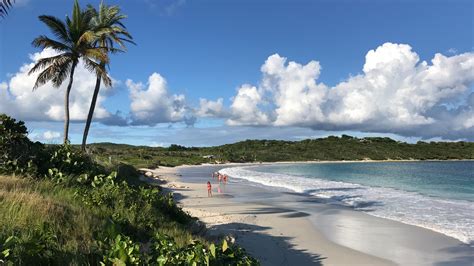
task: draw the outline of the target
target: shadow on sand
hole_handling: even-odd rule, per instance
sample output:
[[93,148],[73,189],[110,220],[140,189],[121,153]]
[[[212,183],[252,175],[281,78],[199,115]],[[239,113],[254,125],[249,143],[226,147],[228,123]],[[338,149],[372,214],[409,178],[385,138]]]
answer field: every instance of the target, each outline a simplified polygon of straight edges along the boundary
[[271,227],[266,227],[244,223],[228,223],[230,224],[215,225],[208,229],[212,235],[212,231],[217,231],[225,235],[229,235],[236,238],[236,242],[247,250],[250,254],[259,259],[262,265],[322,265],[322,260],[326,259],[319,255],[310,253],[306,250],[296,249],[294,245],[290,243],[292,238],[284,236],[272,236],[265,233]]
[[470,242],[472,243],[467,244],[463,244],[455,247],[445,248],[440,250],[440,251],[455,254],[455,257],[449,260],[435,263],[436,266],[464,266],[462,265],[470,266],[474,265],[474,252],[468,252],[474,248],[472,248],[474,245],[474,241]]

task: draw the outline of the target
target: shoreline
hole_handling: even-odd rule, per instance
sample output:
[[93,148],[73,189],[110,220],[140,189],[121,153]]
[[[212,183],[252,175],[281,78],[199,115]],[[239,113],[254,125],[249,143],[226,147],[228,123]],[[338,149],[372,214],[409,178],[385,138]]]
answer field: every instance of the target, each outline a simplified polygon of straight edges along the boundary
[[265,162],[236,162],[214,163],[188,164],[184,164],[172,167],[168,166],[162,166],[156,169],[165,168],[177,169],[189,167],[208,166],[220,167],[233,166],[240,166],[238,165],[247,166],[257,165],[278,164],[297,164],[328,163],[376,163],[399,162],[469,162],[474,161],[474,159],[454,159],[440,160],[436,159],[424,160],[414,159],[392,160],[375,160],[369,159],[371,160],[328,160],[324,161],[320,160],[308,161],[287,161]]
[[[427,229],[373,216],[347,208],[342,208],[315,201],[310,207],[319,210],[314,213],[308,213],[290,202],[296,201],[307,202],[309,197],[302,195],[291,195],[288,199],[261,189],[237,183],[229,184],[229,187],[243,189],[245,193],[237,191],[227,191],[212,198],[207,198],[201,180],[208,179],[212,169],[244,165],[255,165],[255,163],[234,163],[232,164],[209,164],[198,166],[180,166],[172,168],[161,168],[151,171],[169,184],[169,188],[176,196],[179,203],[185,210],[205,223],[211,235],[222,234],[234,234],[237,242],[262,261],[263,265],[281,264],[285,260],[302,265],[326,264],[333,265],[355,264],[374,265],[389,265],[394,263],[403,264],[416,262],[417,265],[429,265],[435,262],[456,262],[452,265],[471,265],[474,258],[467,256],[463,247],[458,247],[459,241]],[[357,246],[357,241],[378,243],[385,237],[388,243],[379,243],[381,247],[395,248],[405,256],[393,256],[366,243],[367,247]],[[265,257],[265,247],[272,246],[282,255],[275,258]],[[366,232],[364,238],[359,240],[354,228]],[[412,251],[409,242],[417,242],[415,248],[420,249],[418,253]],[[440,248],[446,250],[437,254],[430,254],[430,250]],[[401,234],[401,238],[392,241],[390,233]],[[268,199],[259,197],[259,192],[276,201],[269,204]],[[358,225],[348,223],[344,221],[357,221]],[[413,241],[414,235],[422,240]],[[335,219],[340,224],[333,224]],[[256,190],[254,194],[247,191]]]

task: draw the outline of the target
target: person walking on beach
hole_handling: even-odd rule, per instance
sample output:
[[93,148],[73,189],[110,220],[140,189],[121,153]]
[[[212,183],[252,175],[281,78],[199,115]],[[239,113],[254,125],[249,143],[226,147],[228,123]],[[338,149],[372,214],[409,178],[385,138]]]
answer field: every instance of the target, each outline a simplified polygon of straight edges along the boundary
[[212,186],[209,180],[207,183],[208,197],[212,197]]

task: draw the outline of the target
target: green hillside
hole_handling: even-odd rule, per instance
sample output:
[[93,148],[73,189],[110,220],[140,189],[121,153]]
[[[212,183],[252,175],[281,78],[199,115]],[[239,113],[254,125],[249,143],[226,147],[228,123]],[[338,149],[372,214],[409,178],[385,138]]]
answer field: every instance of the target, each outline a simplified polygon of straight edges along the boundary
[[340,137],[331,136],[326,138],[310,139],[299,141],[257,140],[250,140],[213,147],[185,147],[177,145],[172,145],[168,148],[139,146],[107,143],[99,143],[90,145],[90,152],[100,160],[104,162],[123,162],[142,167],[173,166],[184,164],[194,164],[224,162],[262,162],[348,160],[443,160],[474,159],[474,142],[420,142],[413,144],[396,141],[389,138],[372,137],[368,138],[357,138],[344,135]]

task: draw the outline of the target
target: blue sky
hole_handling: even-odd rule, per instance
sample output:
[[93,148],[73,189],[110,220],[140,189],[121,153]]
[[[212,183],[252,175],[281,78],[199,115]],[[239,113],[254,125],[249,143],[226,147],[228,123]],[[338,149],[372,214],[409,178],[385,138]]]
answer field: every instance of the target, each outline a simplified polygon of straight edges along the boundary
[[[112,57],[110,72],[116,83],[103,97],[102,105],[106,113],[113,114],[118,110],[124,119],[141,121],[124,127],[101,123],[93,123],[90,140],[152,145],[168,145],[173,142],[188,145],[215,145],[250,138],[296,139],[347,133],[360,136],[371,135],[386,135],[403,140],[414,141],[418,139],[468,139],[473,130],[469,119],[472,113],[473,70],[470,65],[463,72],[455,67],[471,62],[474,43],[474,5],[472,1],[270,1],[231,1],[151,0],[109,1],[105,3],[119,5],[128,17],[125,23],[138,45],[129,47],[129,52]],[[400,59],[393,59],[409,50],[419,58],[414,67],[426,60],[430,67],[436,53],[440,53],[449,60],[439,66],[443,71],[461,76],[432,85],[424,83],[424,79],[409,84],[421,99],[428,91],[424,87],[437,86],[438,97],[409,105],[399,101],[384,103],[384,97],[368,96],[357,87],[339,88],[342,82],[357,84],[351,78],[362,74],[367,81],[374,73],[365,72],[368,51],[380,48],[372,60],[393,64]],[[31,47],[31,41],[40,34],[52,35],[38,20],[37,15],[48,14],[63,18],[72,9],[72,1],[46,0],[20,0],[6,19],[0,22],[0,80],[10,92],[0,97],[13,98],[15,88],[10,81],[24,64],[31,63],[30,55],[41,52]],[[277,100],[280,95],[295,88],[293,83],[274,83],[264,86],[265,80],[293,80],[301,75],[327,87],[319,89],[308,87],[301,90],[325,90],[328,95],[338,90],[347,91],[352,88],[367,99],[359,100],[356,106],[368,102],[377,102],[377,108],[362,110],[351,108],[344,110],[355,96],[349,92],[336,101],[343,102],[336,107],[333,95],[324,101],[317,100],[307,103],[309,107],[290,116],[294,104]],[[165,109],[143,109],[140,100],[153,94],[140,94],[133,100],[130,95],[130,85],[142,83],[141,91],[146,91],[150,76],[157,72],[166,82],[166,91],[171,102],[173,95],[183,95],[186,108],[173,115],[162,117],[158,113]],[[45,141],[55,141],[49,136],[43,139],[45,132],[61,132],[62,122],[50,117],[21,114],[5,104],[3,111],[25,120],[33,131],[32,136]],[[284,64],[287,77],[261,71],[263,64],[278,63],[279,58],[287,58]],[[213,102],[222,97],[222,107],[212,114],[199,111],[201,97]],[[291,74],[287,67],[291,60],[304,67],[312,61],[320,65],[315,69]],[[263,117],[254,121],[239,116],[249,98],[256,107],[248,114]],[[83,124],[79,121],[73,125],[72,142],[79,142]],[[324,106],[321,111],[327,119],[311,116],[313,106]],[[349,112],[365,114],[344,122],[340,118]],[[421,70],[412,68],[412,73],[400,78],[419,78]],[[190,127],[183,122],[184,118],[196,117],[196,123]],[[99,1],[80,1],[82,7],[89,3],[97,6]],[[242,90],[244,83],[254,86],[256,90]],[[400,104],[403,108],[394,107],[386,111],[382,106]],[[381,120],[391,122],[382,128],[375,125]],[[145,110],[147,117],[138,119],[138,113]],[[403,89],[404,83],[398,88],[386,88],[391,92]],[[457,88],[455,93],[446,94],[447,88]],[[397,78],[391,73],[384,73],[389,80]],[[280,56],[270,63],[269,57],[275,54]],[[135,114],[131,108],[131,100],[136,102]],[[391,62],[380,58],[391,54]],[[385,43],[410,46],[386,46],[382,47]],[[458,121],[456,125],[447,124],[447,120]],[[458,110],[451,110],[450,106],[463,107]],[[258,99],[250,97],[248,93],[258,95]],[[373,91],[385,90],[375,86]],[[456,131],[444,127],[461,128]],[[235,100],[244,95],[244,101]]]

